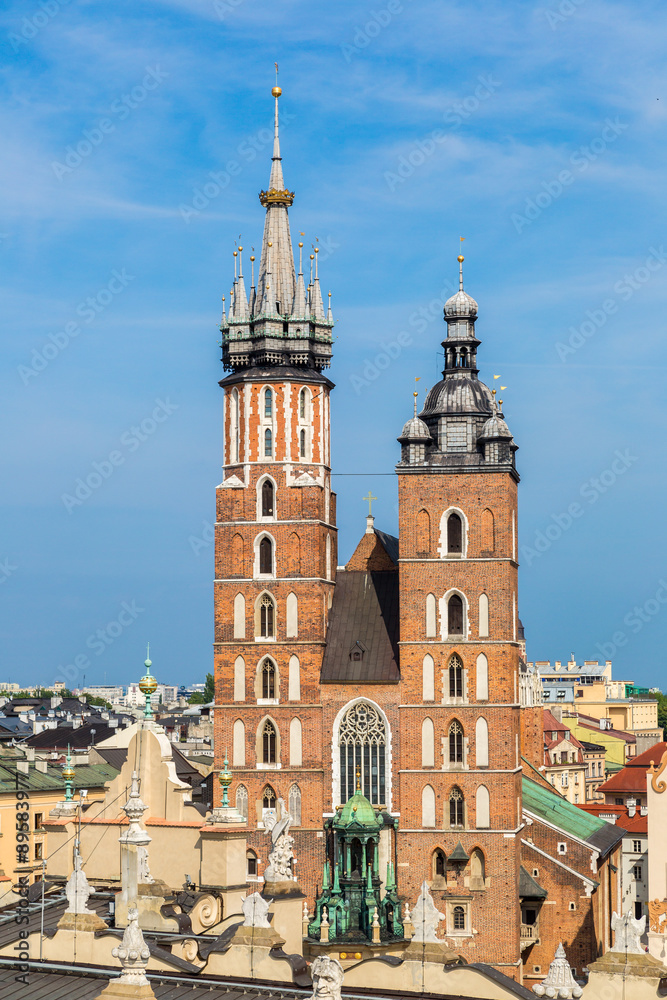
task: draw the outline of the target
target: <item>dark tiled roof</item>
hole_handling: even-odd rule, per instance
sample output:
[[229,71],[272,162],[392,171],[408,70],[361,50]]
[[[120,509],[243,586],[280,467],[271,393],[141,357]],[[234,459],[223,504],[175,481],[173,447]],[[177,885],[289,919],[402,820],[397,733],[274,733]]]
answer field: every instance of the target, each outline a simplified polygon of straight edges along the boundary
[[520,866],[519,891],[520,898],[525,898],[542,899],[547,897],[548,893],[527,871],[523,866]]
[[399,551],[399,539],[396,537],[388,534],[377,529],[375,529],[375,533],[381,542],[387,553],[394,564],[398,565]]
[[[175,745],[171,743],[172,757],[178,778],[193,786],[198,786],[204,780],[200,771],[194,767]],[[104,747],[95,747],[94,753],[109,765],[119,771],[120,771],[127,758],[128,748]]]
[[[46,729],[24,741],[24,745],[42,749],[66,749],[68,745],[75,749],[88,748],[113,736],[118,732],[118,728],[112,728],[106,722],[94,719],[76,728],[66,722],[54,729]],[[95,734],[92,734],[91,729],[95,729]]]
[[[321,674],[321,683],[399,683],[398,654],[398,574],[394,572],[367,572],[338,570],[336,584],[327,634],[327,642]],[[362,660],[350,660],[350,651],[357,641],[364,647]]]

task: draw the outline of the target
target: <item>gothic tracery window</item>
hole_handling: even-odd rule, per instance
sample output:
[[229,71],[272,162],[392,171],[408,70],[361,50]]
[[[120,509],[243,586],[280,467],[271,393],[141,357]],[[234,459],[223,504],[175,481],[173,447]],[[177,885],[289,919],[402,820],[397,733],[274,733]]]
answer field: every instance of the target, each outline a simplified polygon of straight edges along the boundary
[[273,453],[272,430],[266,427],[264,435],[264,453],[265,457],[271,457]]
[[262,668],[262,699],[275,699],[276,695],[276,686],[275,667],[272,661],[268,657],[263,661]]
[[294,784],[289,788],[288,805],[290,818],[293,826],[301,826],[301,791],[298,784]]
[[448,672],[449,688],[449,698],[463,698],[463,664],[459,656],[455,654],[451,658],[449,662]]
[[463,730],[459,722],[455,720],[450,724],[448,732],[449,754],[449,763],[463,763]]
[[248,817],[248,793],[246,787],[242,784],[237,787],[236,796],[236,809],[246,820]]
[[356,788],[356,777],[358,772],[361,790],[373,805],[386,805],[386,788],[385,757],[387,736],[385,724],[376,708],[365,702],[358,702],[350,708],[341,721],[339,733],[340,763],[340,786],[341,802],[343,803],[353,796]]
[[265,395],[264,400],[265,405],[264,409],[266,418],[271,418],[273,413],[273,394],[271,389],[267,388],[265,391]]
[[262,763],[267,764],[272,764],[276,763],[276,731],[274,726],[270,720],[266,720],[262,730]]
[[450,827],[463,827],[464,819],[463,815],[464,811],[464,803],[463,796],[459,788],[454,787],[451,792],[449,798],[449,808],[450,812],[449,823]]
[[260,636],[266,638],[270,638],[275,636],[275,604],[271,597],[266,593],[262,598],[260,604]]

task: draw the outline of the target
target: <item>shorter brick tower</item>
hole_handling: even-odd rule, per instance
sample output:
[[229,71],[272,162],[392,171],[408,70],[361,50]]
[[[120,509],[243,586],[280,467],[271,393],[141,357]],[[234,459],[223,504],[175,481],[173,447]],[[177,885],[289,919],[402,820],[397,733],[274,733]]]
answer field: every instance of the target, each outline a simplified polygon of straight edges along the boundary
[[278,107],[280,89],[275,87],[275,144],[268,188],[259,195],[267,215],[256,285],[253,256],[250,294],[246,294],[241,247],[234,254],[237,268],[229,308],[222,320],[222,359],[228,374],[220,383],[225,391],[223,480],[217,491],[215,554],[215,595],[216,767],[220,768],[228,749],[233,773],[232,799],[254,832],[249,839],[258,863],[249,855],[248,874],[259,876],[266,853],[265,820],[282,797],[293,819],[296,858],[305,870],[318,845],[313,831],[321,833],[323,754],[319,680],[337,556],[334,497],[330,477],[329,394],[334,385],[322,374],[331,362],[333,321],[330,306],[326,314],[320,289],[316,248],[311,255],[309,284],[304,285],[302,246],[299,242],[299,270],[296,274],[287,212],[295,195],[284,184],[279,142]]
[[516,447],[494,394],[478,379],[476,333],[477,303],[464,290],[460,256],[460,289],[445,304],[444,377],[428,394],[422,412],[407,422],[399,439],[403,451],[397,468],[399,483],[400,669],[401,676],[398,871],[399,891],[414,899],[423,878],[429,878],[436,905],[447,915],[447,936],[464,955],[492,964],[510,976],[519,974],[519,916],[518,897],[521,815],[519,677],[520,659],[517,606],[517,475],[514,458]]

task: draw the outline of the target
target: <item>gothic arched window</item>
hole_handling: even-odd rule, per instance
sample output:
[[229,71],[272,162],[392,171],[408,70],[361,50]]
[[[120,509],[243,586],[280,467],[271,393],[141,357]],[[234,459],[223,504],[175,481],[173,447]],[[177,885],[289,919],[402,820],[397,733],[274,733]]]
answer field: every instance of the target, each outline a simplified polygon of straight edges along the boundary
[[385,755],[387,739],[385,723],[375,707],[365,702],[358,702],[349,709],[341,721],[339,733],[341,803],[345,802],[355,794],[357,772],[359,776],[361,790],[373,805],[386,805],[386,793]]
[[463,931],[466,929],[465,914],[465,910],[463,906],[458,905],[453,907],[453,929]]
[[266,593],[261,599],[260,606],[260,636],[264,638],[270,638],[275,636],[275,604],[272,598]]
[[270,720],[266,720],[262,730],[262,763],[269,764],[276,763],[276,731],[274,726]]
[[275,699],[276,695],[276,678],[275,665],[268,657],[263,661],[262,668],[262,699]]
[[449,823],[450,827],[463,827],[464,819],[464,801],[462,793],[458,787],[454,787],[451,792],[449,798],[449,812],[450,810]]
[[463,698],[463,665],[459,656],[454,653],[449,662],[448,672],[449,688],[449,698]]
[[459,722],[455,720],[449,726],[448,735],[449,763],[463,763],[463,730]]
[[264,453],[265,457],[271,457],[273,453],[272,436],[272,432],[270,428],[266,428],[264,436]]
[[301,792],[298,784],[294,784],[289,788],[288,805],[292,826],[301,826]]
[[273,547],[271,539],[265,536],[260,540],[259,549],[259,570],[260,574],[273,574]]
[[271,418],[273,414],[273,391],[268,387],[265,391],[264,402],[264,412],[265,418]]
[[463,627],[463,600],[458,594],[454,594],[449,598],[447,611],[448,617],[448,635],[462,635],[464,630]]
[[301,429],[300,434],[300,457],[306,457],[306,433],[305,429]]
[[447,523],[447,551],[451,554],[461,554],[463,548],[462,544],[463,540],[462,521],[460,515],[456,513],[450,513]]
[[301,420],[305,420],[307,415],[307,391],[305,388],[301,390],[299,397],[299,416]]
[[248,817],[248,793],[246,787],[242,784],[238,786],[236,793],[236,809],[246,820]]
[[444,853],[441,849],[436,849],[433,856],[433,873],[434,877],[445,877],[446,873],[446,857]]
[[275,792],[271,786],[267,785],[264,789],[262,795],[262,809],[275,809],[276,805],[276,796]]
[[274,516],[274,494],[275,492],[273,483],[267,479],[262,483],[261,492],[261,499],[262,517],[270,517]]

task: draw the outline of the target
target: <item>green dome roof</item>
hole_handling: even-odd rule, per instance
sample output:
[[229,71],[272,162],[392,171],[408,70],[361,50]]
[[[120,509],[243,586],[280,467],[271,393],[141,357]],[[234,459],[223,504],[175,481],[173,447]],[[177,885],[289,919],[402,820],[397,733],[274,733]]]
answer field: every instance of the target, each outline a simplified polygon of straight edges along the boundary
[[337,828],[348,828],[354,825],[374,830],[383,826],[383,819],[377,815],[373,807],[367,798],[358,790],[345,804],[340,812],[333,820],[333,826]]

